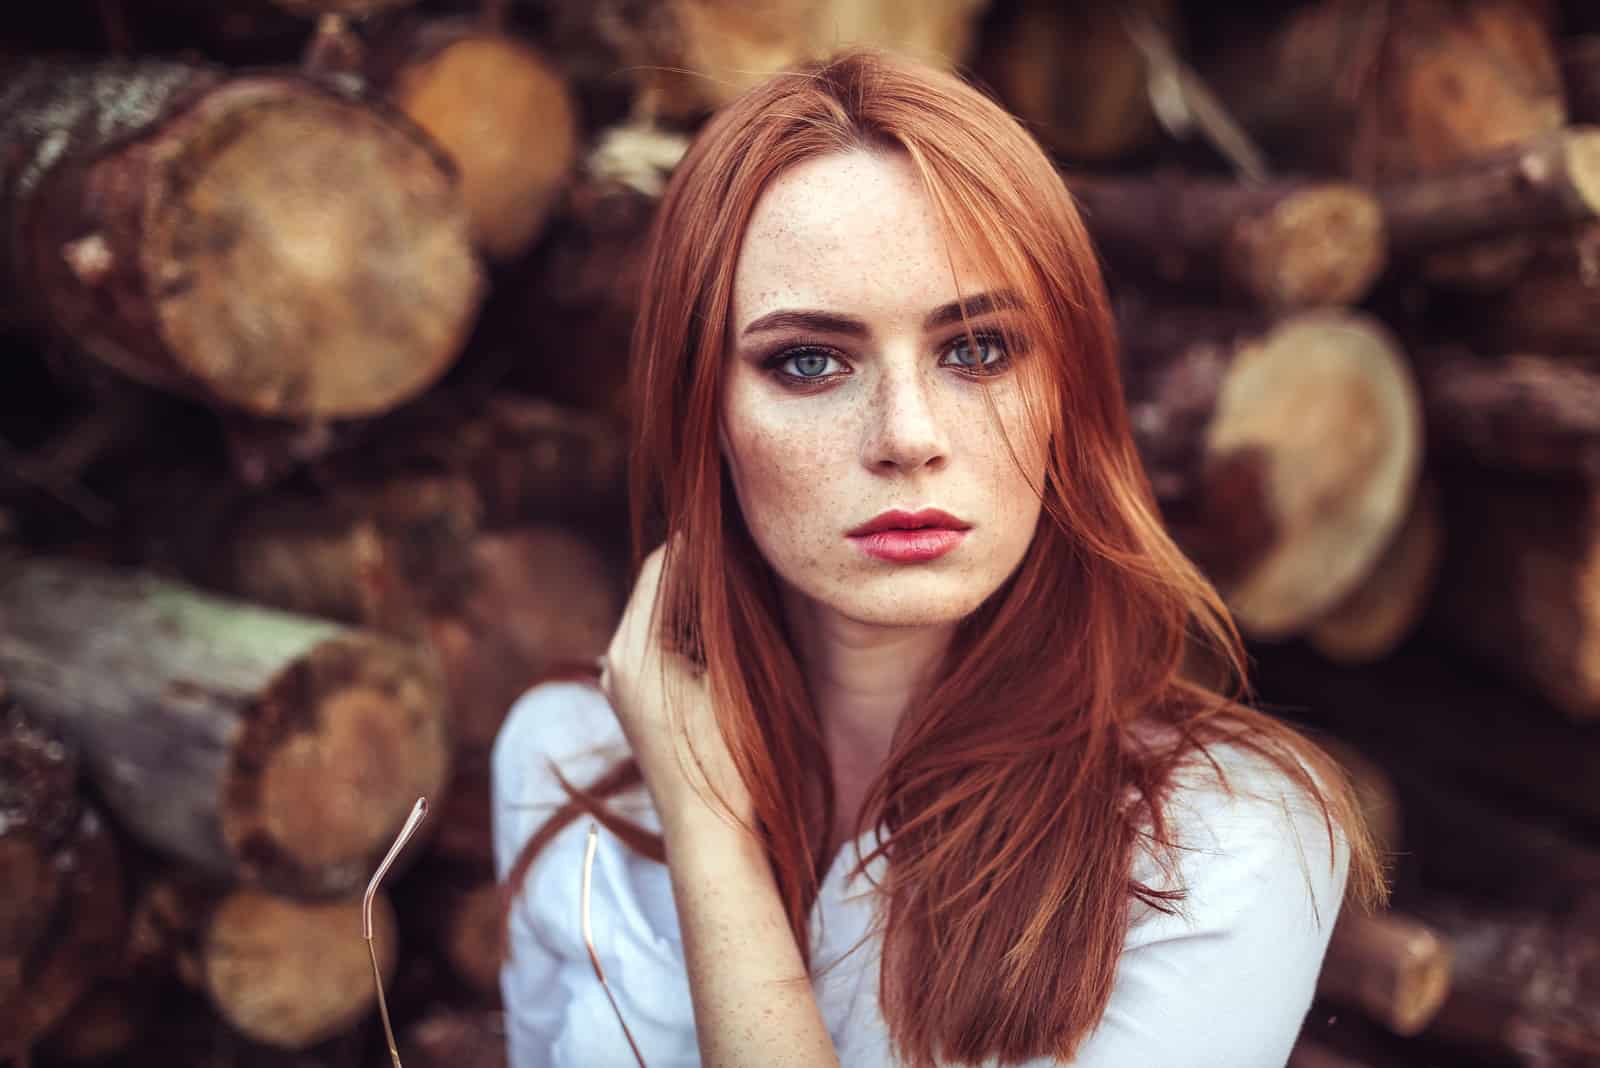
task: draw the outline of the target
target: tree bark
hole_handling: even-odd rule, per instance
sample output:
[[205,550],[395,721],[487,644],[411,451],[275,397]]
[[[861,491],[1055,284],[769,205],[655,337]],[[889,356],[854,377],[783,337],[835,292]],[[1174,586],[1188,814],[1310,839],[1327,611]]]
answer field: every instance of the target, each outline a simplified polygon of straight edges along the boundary
[[1416,256],[1485,238],[1498,238],[1544,227],[1559,227],[1600,217],[1600,127],[1581,126],[1562,129],[1418,176],[1383,183],[1375,189],[1383,210],[1390,246],[1396,256]]
[[412,1025],[401,1040],[405,1064],[417,1068],[506,1068],[507,1050],[503,1012],[496,1010],[435,1010]]
[[1600,34],[1589,34],[1568,39],[1563,45],[1561,55],[1563,79],[1566,92],[1570,121],[1581,123],[1600,123]]
[[1589,222],[1535,238],[1531,234],[1512,241],[1520,247],[1512,269],[1490,287],[1474,286],[1467,292],[1439,294],[1429,314],[1457,336],[1471,338],[1474,346],[1503,352],[1600,355],[1600,223]]
[[1305,169],[1327,168],[1362,181],[1385,180],[1433,171],[1554,131],[1566,122],[1561,79],[1549,26],[1529,5],[1515,0],[1319,0],[1298,7],[1277,23],[1236,33],[1228,46],[1217,50],[1202,69],[1234,115],[1254,134]]
[[473,322],[485,282],[468,241],[466,218],[448,161],[413,125],[306,78],[268,72],[231,76],[213,68],[159,61],[67,65],[38,59],[13,68],[0,81],[0,135],[9,162],[0,171],[0,233],[6,241],[0,283],[27,307],[29,318],[135,380],[214,404],[282,418],[346,417],[384,412],[431,385],[454,361]]
[[1531,354],[1481,357],[1459,346],[1447,346],[1421,351],[1415,360],[1431,444],[1441,454],[1469,458],[1472,462],[1509,473],[1592,478],[1600,476],[1600,356],[1567,359]]
[[520,39],[488,28],[476,20],[460,18],[405,21],[370,48],[368,78],[448,152],[458,168],[474,244],[489,258],[502,261],[517,257],[536,240],[566,184],[579,152],[577,105],[559,74],[542,54]]
[[1107,257],[1129,269],[1201,294],[1240,299],[1273,311],[1358,303],[1384,268],[1386,246],[1383,217],[1376,198],[1357,186],[1332,182],[1277,181],[1261,187],[1169,173],[1148,177],[1104,178],[1068,175],[1068,186],[1083,208],[1086,226]]
[[1220,587],[1243,628],[1262,638],[1301,632],[1358,586],[1407,514],[1420,465],[1420,410],[1406,364],[1389,334],[1365,315],[1328,311],[1300,313],[1274,325],[1204,309],[1149,309],[1130,301],[1123,303],[1125,379],[1134,434],[1168,524],[1186,550]]
[[1428,625],[1538,694],[1576,721],[1600,721],[1600,674],[1593,667],[1600,655],[1600,597],[1594,588],[1600,565],[1600,494],[1584,483],[1544,483],[1523,478],[1475,473],[1448,489],[1446,514],[1452,536]]
[[72,877],[65,880],[60,900],[39,943],[24,966],[21,982],[9,996],[0,997],[0,1018],[8,1024],[0,1036],[0,1061],[26,1057],[30,1048],[66,1015],[71,1006],[102,976],[116,969],[124,942],[127,918],[123,900],[122,861],[110,831],[95,808],[84,806],[57,860]]
[[[1110,5],[1064,5],[1034,0],[1020,5],[1003,22],[984,33],[978,69],[1009,107],[1055,152],[1070,160],[1111,161],[1152,143],[1159,131],[1150,101],[1145,59],[1124,27],[1120,8]],[[1176,4],[1170,0],[1144,5],[1164,25],[1176,23]]]
[[1555,1067],[1592,1063],[1600,1046],[1600,896],[1594,895],[1564,916],[1496,909],[1461,900],[1439,899],[1418,905],[1419,916],[1449,938],[1455,955],[1455,983],[1429,1032],[1475,1050],[1513,1056],[1519,1064]]
[[363,886],[420,795],[438,796],[447,780],[450,750],[441,674],[434,659],[416,647],[330,623],[230,601],[153,577],[78,562],[35,560],[14,564],[0,579],[0,669],[8,673],[18,695],[81,744],[93,779],[126,826],[148,843],[217,877],[250,881],[290,894],[335,895]]
[[61,899],[68,889],[58,854],[69,845],[78,823],[81,805],[77,787],[79,761],[75,747],[8,699],[0,680],[0,885],[6,888],[0,899],[0,1003],[12,997],[22,983],[27,962],[43,937]]

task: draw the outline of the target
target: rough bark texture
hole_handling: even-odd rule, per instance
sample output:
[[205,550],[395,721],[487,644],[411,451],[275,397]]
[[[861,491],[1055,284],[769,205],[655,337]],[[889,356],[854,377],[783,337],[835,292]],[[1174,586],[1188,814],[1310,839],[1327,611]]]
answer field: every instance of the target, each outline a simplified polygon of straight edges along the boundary
[[1431,310],[1431,318],[1439,322],[1441,331],[1450,330],[1486,351],[1600,355],[1600,223],[1590,222],[1540,236],[1531,233],[1513,241],[1515,257],[1494,284],[1465,287],[1469,292],[1441,294]]
[[1085,222],[1098,246],[1114,261],[1131,270],[1154,273],[1159,280],[1195,292],[1241,299],[1274,311],[1358,303],[1382,271],[1385,260],[1384,222],[1377,200],[1357,186],[1339,183],[1278,182],[1255,186],[1169,173],[1153,177],[1107,178],[1069,176],[1068,185],[1084,212]]
[[1568,359],[1531,354],[1482,357],[1456,345],[1419,352],[1416,363],[1431,445],[1442,455],[1454,454],[1505,472],[1538,475],[1600,477],[1600,356]]
[[1263,637],[1298,633],[1335,605],[1360,583],[1408,512],[1420,461],[1420,410],[1408,369],[1388,332],[1364,316],[1328,311],[1301,313],[1272,326],[1173,309],[1140,309],[1124,305],[1126,381],[1135,436],[1169,525],[1185,548],[1219,585],[1244,629]]
[[449,163],[411,124],[312,81],[285,74],[226,75],[216,69],[153,61],[75,66],[38,60],[12,68],[0,82],[0,141],[9,155],[0,175],[0,226],[7,252],[0,276],[34,321],[132,378],[216,404],[268,415],[342,417],[386,411],[429,386],[454,362],[473,320],[484,284]]
[[338,895],[365,884],[419,795],[438,795],[447,779],[450,749],[442,680],[435,660],[416,647],[330,623],[229,601],[153,577],[70,561],[33,560],[14,565],[0,579],[0,669],[9,675],[17,694],[79,743],[94,780],[124,823],[147,843],[219,877],[259,882],[287,893]]

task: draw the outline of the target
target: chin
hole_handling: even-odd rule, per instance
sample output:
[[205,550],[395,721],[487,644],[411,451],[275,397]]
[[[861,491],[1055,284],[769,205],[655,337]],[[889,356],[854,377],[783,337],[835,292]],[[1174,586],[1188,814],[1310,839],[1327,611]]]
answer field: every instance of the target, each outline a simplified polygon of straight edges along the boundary
[[865,624],[899,627],[929,626],[956,623],[973,613],[996,587],[978,583],[970,575],[898,573],[841,588],[818,591],[812,596],[844,616]]

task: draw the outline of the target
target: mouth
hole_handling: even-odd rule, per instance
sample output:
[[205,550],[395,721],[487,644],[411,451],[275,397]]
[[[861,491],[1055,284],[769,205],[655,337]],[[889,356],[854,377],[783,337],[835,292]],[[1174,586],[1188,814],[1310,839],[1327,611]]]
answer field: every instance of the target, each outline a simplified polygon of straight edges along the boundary
[[969,524],[939,509],[925,509],[915,512],[896,510],[887,511],[847,532],[847,537],[857,538],[888,531],[912,531],[927,530],[964,531],[970,528]]

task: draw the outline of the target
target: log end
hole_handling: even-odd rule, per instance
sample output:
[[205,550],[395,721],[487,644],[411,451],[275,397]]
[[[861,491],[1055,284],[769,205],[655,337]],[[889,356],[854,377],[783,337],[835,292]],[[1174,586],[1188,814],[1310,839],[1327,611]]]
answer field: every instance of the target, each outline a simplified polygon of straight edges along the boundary
[[256,713],[248,718],[247,735],[237,745],[223,803],[223,834],[238,859],[241,877],[280,892],[313,896],[341,893],[366,884],[420,796],[439,799],[448,778],[451,752],[443,677],[435,658],[412,646],[368,635],[348,633],[324,641],[284,670],[266,690]]
[[1376,196],[1352,185],[1314,186],[1280,199],[1266,216],[1247,220],[1240,226],[1226,253],[1231,273],[1242,282],[1245,289],[1266,308],[1288,310],[1359,303],[1382,272],[1387,258],[1382,210]]
[[1404,519],[1416,486],[1422,450],[1420,404],[1413,379],[1394,341],[1373,319],[1355,313],[1320,311],[1295,315],[1237,356],[1224,380],[1207,436],[1207,467],[1227,467],[1230,455],[1262,456],[1255,492],[1274,532],[1272,547],[1222,590],[1242,627],[1259,638],[1299,634],[1346,596],[1363,580]]
[[[219,902],[206,930],[203,949],[205,990],[221,1015],[238,1030],[258,1042],[292,1050],[302,1049],[348,1030],[373,1008],[376,998],[369,951],[363,936],[361,896],[325,902],[302,902],[249,890],[238,890]],[[373,945],[385,983],[392,980],[398,958],[396,918],[388,898],[380,892],[373,900]]]
[[150,232],[142,254],[163,339],[176,362],[216,398],[256,414],[284,417],[351,417],[381,413],[424,390],[448,368],[464,342],[485,288],[483,274],[471,247],[466,213],[453,177],[426,140],[375,111],[306,84],[276,83],[264,87],[242,79],[208,97],[190,120],[196,128],[166,157],[148,206]]
[[529,47],[503,35],[479,31],[402,70],[391,90],[391,98],[449,153],[460,169],[462,194],[470,217],[474,242],[490,257],[504,261],[522,252],[538,235],[578,156],[576,108],[561,76]]
[[1581,126],[1569,129],[1564,140],[1564,161],[1571,188],[1578,201],[1577,214],[1587,218],[1600,217],[1600,126]]

